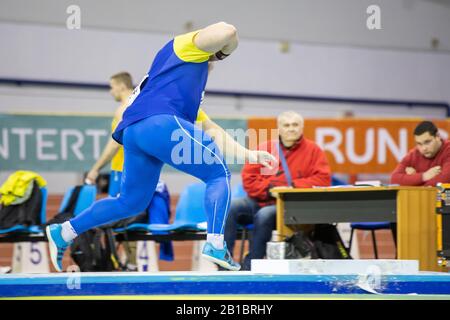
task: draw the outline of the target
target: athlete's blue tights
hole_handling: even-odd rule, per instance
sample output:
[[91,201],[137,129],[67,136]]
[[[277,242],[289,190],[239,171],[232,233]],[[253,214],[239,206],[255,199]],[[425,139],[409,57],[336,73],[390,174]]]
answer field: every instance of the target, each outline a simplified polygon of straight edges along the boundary
[[124,132],[123,141],[125,161],[121,184],[121,191],[119,196],[115,198],[107,198],[98,201],[70,221],[73,228],[78,235],[92,228],[132,216],[144,211],[148,207],[159,179],[161,169],[164,163],[168,164],[184,172],[194,176],[206,183],[205,206],[207,217],[208,233],[223,234],[225,222],[230,200],[230,173],[217,146],[208,135],[203,132],[193,124],[176,116],[163,114],[148,117],[126,128]]

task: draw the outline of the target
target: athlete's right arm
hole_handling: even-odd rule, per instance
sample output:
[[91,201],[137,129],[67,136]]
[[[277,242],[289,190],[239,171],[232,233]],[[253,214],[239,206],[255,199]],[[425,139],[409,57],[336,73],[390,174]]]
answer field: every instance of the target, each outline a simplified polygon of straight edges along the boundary
[[238,44],[238,39],[237,32],[236,28],[232,25],[224,22],[220,22],[206,27],[200,30],[193,40],[196,47],[206,52],[216,53],[220,51],[225,55],[229,55],[237,48]]
[[[88,183],[94,184],[99,174],[99,172],[104,166],[110,162],[119,150],[121,146],[114,139],[110,138],[107,143],[102,152],[99,158],[90,170],[87,175],[86,179]],[[116,111],[114,116],[114,120],[116,124],[120,122],[122,118],[127,105],[126,104],[120,106]],[[115,124],[113,130],[114,130],[116,125]]]
[[222,128],[208,117],[207,117],[201,122],[202,130],[211,136],[216,144],[226,156],[236,157],[252,163],[258,163],[272,170],[274,165],[277,164],[277,159],[272,155],[266,151],[260,150],[250,150],[246,148],[239,143]]

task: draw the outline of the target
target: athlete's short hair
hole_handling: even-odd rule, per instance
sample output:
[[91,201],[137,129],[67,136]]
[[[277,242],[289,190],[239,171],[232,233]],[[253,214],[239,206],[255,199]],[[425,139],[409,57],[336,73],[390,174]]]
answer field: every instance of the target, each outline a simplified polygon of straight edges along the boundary
[[111,79],[113,79],[124,84],[128,89],[133,89],[132,77],[131,76],[128,72],[121,72],[111,76]]

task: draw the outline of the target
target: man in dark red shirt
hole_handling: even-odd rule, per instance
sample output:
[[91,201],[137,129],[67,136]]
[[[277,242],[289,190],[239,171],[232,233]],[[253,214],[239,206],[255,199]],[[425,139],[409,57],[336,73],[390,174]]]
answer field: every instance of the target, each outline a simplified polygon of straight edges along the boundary
[[242,173],[243,187],[247,193],[247,197],[232,201],[228,215],[225,231],[225,240],[232,254],[236,236],[238,224],[253,224],[252,239],[250,247],[250,252],[243,264],[242,270],[250,270],[250,259],[263,259],[266,252],[266,243],[270,241],[272,230],[276,229],[276,213],[275,200],[268,191],[274,187],[288,187],[289,184],[279,157],[278,145],[280,145],[290,172],[291,180],[290,187],[301,188],[310,188],[314,186],[329,186],[331,182],[331,171],[324,151],[312,141],[303,137],[303,118],[297,113],[290,110],[281,114],[278,118],[279,139],[266,142],[261,144],[257,149],[268,151],[278,159],[278,166],[271,172],[266,172],[260,164],[245,164]]
[[393,172],[391,178],[391,183],[406,186],[435,186],[440,182],[450,182],[450,144],[448,140],[443,140],[440,136],[438,129],[431,121],[423,121],[414,129],[414,138],[417,146],[409,152]]

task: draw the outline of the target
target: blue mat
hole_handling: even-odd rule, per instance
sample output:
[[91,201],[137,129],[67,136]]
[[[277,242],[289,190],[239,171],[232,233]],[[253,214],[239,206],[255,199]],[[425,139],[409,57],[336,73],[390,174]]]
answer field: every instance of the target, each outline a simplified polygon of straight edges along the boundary
[[[0,297],[78,296],[151,295],[298,295],[336,294],[340,295],[371,294],[361,284],[361,277],[357,275],[258,275],[247,272],[220,272],[204,274],[189,272],[161,272],[153,274],[143,273],[71,273],[34,275],[18,274],[0,275]],[[387,275],[381,276],[375,294],[424,295],[450,295],[450,274],[440,273],[422,273],[415,275]]]

